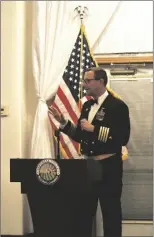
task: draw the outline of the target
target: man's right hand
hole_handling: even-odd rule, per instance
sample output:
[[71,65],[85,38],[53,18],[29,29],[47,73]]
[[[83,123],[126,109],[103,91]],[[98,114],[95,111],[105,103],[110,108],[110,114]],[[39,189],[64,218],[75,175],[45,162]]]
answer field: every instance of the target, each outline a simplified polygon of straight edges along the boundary
[[49,113],[51,113],[58,122],[62,124],[65,124],[66,121],[63,116],[57,109],[52,106],[47,108],[49,109]]

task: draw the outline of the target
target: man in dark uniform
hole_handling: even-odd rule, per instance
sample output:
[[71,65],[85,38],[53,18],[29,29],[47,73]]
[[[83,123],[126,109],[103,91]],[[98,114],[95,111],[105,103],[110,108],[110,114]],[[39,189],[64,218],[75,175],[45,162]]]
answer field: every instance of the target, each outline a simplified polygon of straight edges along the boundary
[[55,108],[51,107],[49,110],[60,123],[60,130],[81,144],[81,153],[85,159],[93,159],[98,160],[102,167],[102,179],[93,184],[93,192],[89,198],[90,206],[89,215],[91,218],[89,228],[92,228],[92,219],[96,214],[98,199],[99,199],[101,207],[103,218],[104,237],[122,237],[122,227],[121,223],[122,219],[121,201],[122,185],[123,164],[121,150],[122,152],[122,146],[126,146],[129,140],[130,134],[130,122],[128,106],[121,100],[115,97],[106,89],[107,81],[108,81],[106,72],[101,68],[91,68],[86,71],[84,75],[83,85],[88,95],[94,98],[84,103],[79,120],[76,126],[69,121],[64,119],[64,118]]

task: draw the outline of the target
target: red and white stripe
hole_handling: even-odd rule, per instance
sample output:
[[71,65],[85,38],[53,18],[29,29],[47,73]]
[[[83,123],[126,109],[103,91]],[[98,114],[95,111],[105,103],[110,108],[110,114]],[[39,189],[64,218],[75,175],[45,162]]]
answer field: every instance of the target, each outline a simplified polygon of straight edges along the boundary
[[[57,94],[54,103],[51,105],[54,106],[60,112],[64,115],[65,118],[70,120],[73,124],[77,124],[78,119],[80,115],[80,111],[78,106],[71,93],[69,89],[64,80],[62,80],[62,82],[57,92]],[[63,133],[60,134],[60,139],[61,147],[63,148],[64,152],[66,155],[67,156],[63,158],[71,158],[78,159],[80,158],[79,151],[79,143],[78,143],[74,141],[69,137]],[[59,127],[59,123],[55,120],[51,114],[49,114],[50,119],[52,126],[56,129],[60,128]],[[83,97],[81,101],[82,101],[82,105],[86,100],[87,102],[87,97]]]

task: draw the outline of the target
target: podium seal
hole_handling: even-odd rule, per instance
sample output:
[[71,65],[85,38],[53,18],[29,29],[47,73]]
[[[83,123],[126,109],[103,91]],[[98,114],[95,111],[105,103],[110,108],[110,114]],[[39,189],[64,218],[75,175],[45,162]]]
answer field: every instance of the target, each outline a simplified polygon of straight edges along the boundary
[[39,181],[45,185],[52,185],[54,184],[59,180],[60,176],[60,168],[57,162],[53,160],[47,159],[43,159],[45,160],[40,161],[37,166],[36,169],[36,175]]

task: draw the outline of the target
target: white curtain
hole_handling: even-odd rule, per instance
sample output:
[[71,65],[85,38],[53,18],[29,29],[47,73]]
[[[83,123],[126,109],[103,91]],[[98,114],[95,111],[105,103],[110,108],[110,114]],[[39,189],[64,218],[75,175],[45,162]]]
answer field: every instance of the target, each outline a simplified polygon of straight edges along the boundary
[[69,2],[61,1],[34,1],[33,22],[33,35],[32,50],[33,70],[36,88],[36,92],[38,100],[34,122],[33,129],[32,139],[31,144],[31,158],[55,158],[53,135],[52,127],[51,127],[48,116],[48,109],[46,104],[46,100],[54,98],[64,71],[68,61],[70,54],[72,50],[79,31],[80,23],[79,19],[74,17],[73,12],[74,12]]

